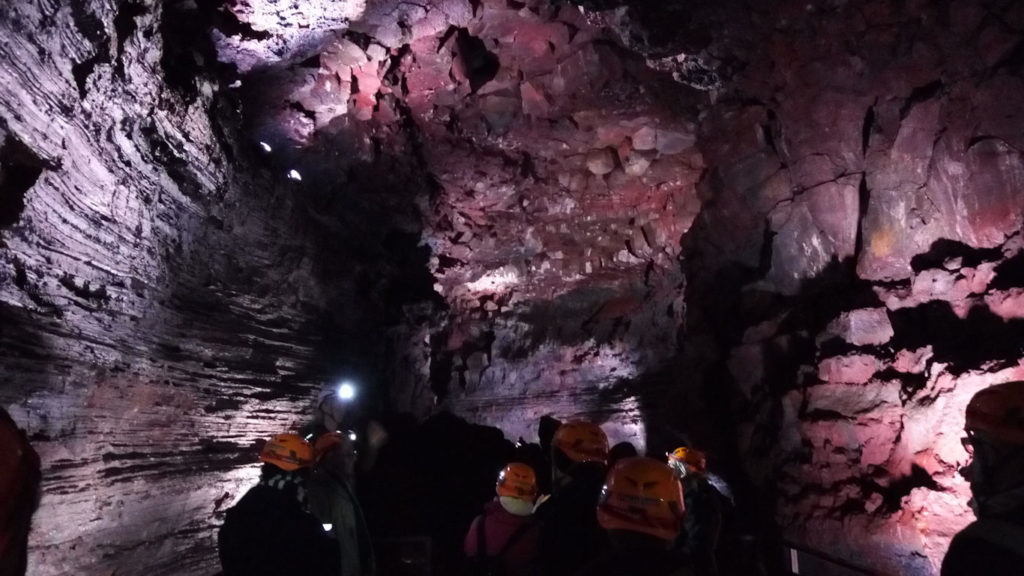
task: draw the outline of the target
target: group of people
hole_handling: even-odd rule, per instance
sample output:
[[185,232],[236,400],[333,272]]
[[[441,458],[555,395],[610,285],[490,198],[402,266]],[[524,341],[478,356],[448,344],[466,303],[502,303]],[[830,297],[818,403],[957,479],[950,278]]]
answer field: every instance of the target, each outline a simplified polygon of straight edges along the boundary
[[[682,574],[715,575],[714,549],[720,515],[706,477],[705,455],[691,448],[678,448],[663,461],[636,456],[636,450],[610,450],[608,437],[596,423],[573,421],[559,424],[550,439],[550,451],[540,463],[510,462],[499,472],[495,487],[496,497],[472,523],[465,537],[465,576],[600,575],[646,574],[652,576]],[[369,576],[375,574],[376,563],[367,524],[355,491],[357,462],[370,460],[357,454],[356,432],[342,429],[348,404],[332,389],[326,389],[317,400],[314,421],[297,433],[277,434],[264,444],[259,456],[262,466],[259,481],[226,514],[218,535],[218,549],[224,576],[299,574],[306,576]],[[550,471],[550,481],[538,476],[537,467]],[[368,443],[372,453],[383,442],[378,438]],[[541,494],[540,485],[550,489],[550,494]]]
[[689,575],[716,575],[715,549],[721,516],[716,495],[706,477],[706,458],[700,451],[683,446],[668,455],[666,461],[632,455],[610,462],[609,440],[598,424],[573,420],[558,427],[551,443],[552,494],[540,495],[535,469],[523,462],[511,462],[499,473],[495,489],[497,496],[473,522],[465,536],[466,576],[517,576],[540,575],[621,576],[641,574],[652,576]]
[[[549,456],[537,461],[507,463],[497,477],[494,499],[471,524],[464,539],[465,576],[565,576],[661,576],[717,574],[715,555],[721,518],[720,501],[708,480],[704,454],[687,446],[674,451],[663,461],[609,449],[608,438],[597,424],[577,421],[559,425],[552,436]],[[367,442],[357,443],[355,433],[341,430],[345,407],[331,391],[319,397],[316,420],[299,434],[278,434],[265,443],[259,457],[263,464],[259,481],[227,513],[217,539],[224,576],[300,574],[304,576],[370,576],[376,573],[374,551],[355,489],[357,461],[369,462],[387,437],[382,430],[369,430]],[[954,537],[942,566],[942,576],[1021,574],[1024,563],[1024,381],[995,385],[978,392],[967,406],[964,445],[972,459],[963,472],[970,482],[973,497],[969,503],[978,519]],[[40,498],[40,461],[13,420],[0,408],[0,576],[22,576],[26,569],[26,549],[32,514]],[[537,471],[550,467],[550,481]],[[366,455],[357,457],[357,446],[365,447]],[[541,486],[550,487],[550,494],[542,494]]]
[[[247,576],[300,574],[304,576],[370,576],[375,574],[375,560],[370,536],[355,489],[357,454],[357,434],[350,430],[340,431],[346,411],[345,395],[332,388],[325,388],[317,399],[314,421],[299,433],[277,434],[264,444],[259,456],[262,466],[259,481],[228,511],[218,534],[218,549],[224,576]],[[367,446],[374,453],[381,443],[380,432],[374,432]]]

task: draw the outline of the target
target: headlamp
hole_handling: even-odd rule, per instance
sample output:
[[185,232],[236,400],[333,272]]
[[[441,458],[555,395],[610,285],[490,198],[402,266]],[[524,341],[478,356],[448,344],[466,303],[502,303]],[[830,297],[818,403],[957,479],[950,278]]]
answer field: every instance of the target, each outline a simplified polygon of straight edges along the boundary
[[345,401],[350,401],[354,399],[356,394],[356,387],[350,382],[345,381],[340,384],[337,389],[337,395],[340,400]]

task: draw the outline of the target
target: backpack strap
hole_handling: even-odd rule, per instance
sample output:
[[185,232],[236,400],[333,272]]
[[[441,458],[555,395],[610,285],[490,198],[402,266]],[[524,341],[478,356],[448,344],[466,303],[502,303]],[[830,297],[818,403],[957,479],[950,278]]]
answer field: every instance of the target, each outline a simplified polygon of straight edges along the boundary
[[970,538],[984,541],[1014,553],[1024,559],[1024,527],[1007,521],[995,519],[984,519],[973,523],[964,530],[964,534]]
[[483,560],[487,558],[487,547],[485,529],[485,523],[487,518],[487,514],[481,514],[478,520],[476,533],[477,541],[477,549],[475,558],[479,560]]

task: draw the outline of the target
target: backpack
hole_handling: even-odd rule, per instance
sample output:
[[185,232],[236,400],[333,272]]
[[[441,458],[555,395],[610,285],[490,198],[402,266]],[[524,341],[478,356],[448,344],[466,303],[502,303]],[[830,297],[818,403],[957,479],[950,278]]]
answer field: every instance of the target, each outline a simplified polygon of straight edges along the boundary
[[487,556],[487,550],[485,529],[486,515],[482,515],[477,523],[476,535],[477,539],[476,554],[469,559],[466,576],[506,576],[506,570],[504,564],[504,556],[512,546],[522,538],[535,524],[532,520],[525,523],[514,531],[503,546],[495,556]]

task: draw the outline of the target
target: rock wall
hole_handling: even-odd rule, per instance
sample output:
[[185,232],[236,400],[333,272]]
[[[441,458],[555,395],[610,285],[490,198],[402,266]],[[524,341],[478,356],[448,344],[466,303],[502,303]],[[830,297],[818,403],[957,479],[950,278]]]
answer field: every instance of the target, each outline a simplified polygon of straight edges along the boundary
[[794,2],[734,15],[740,39],[709,48],[729,74],[703,123],[698,144],[709,167],[700,187],[703,209],[687,239],[687,349],[706,362],[696,378],[725,435],[735,425],[739,462],[756,487],[750,500],[763,502],[787,540],[833,553],[880,573],[936,574],[950,537],[973,518],[966,505],[970,490],[956,471],[968,459],[960,444],[965,404],[978,388],[1024,376],[1020,314],[1021,208],[1024,204],[1024,124],[1018,96],[1024,70],[1021,54],[1024,11],[1014,2],[910,3],[876,2]]
[[431,251],[429,267],[440,303],[405,312],[406,324],[393,332],[400,370],[393,372],[392,405],[423,415],[441,406],[480,422],[500,426],[512,436],[535,437],[538,416],[550,412],[562,418],[586,413],[607,421],[618,437],[644,442],[636,400],[617,384],[672,357],[683,312],[679,241],[699,209],[695,186],[705,166],[695,147],[696,105],[706,98],[622,43],[599,14],[550,3],[446,0],[424,4],[380,3],[367,6],[345,27],[309,35],[283,58],[273,39],[289,36],[253,13],[236,9],[239,18],[268,38],[245,43],[218,41],[220,58],[246,69],[259,87],[247,101],[251,134],[270,148],[300,149],[295,160],[305,181],[313,149],[333,160],[348,153],[375,162],[389,155],[412,159],[416,168],[400,172],[412,194],[390,196],[383,187],[346,175],[350,195],[374,193],[376,201],[394,209],[415,202],[424,223],[421,240]]
[[[366,327],[381,324],[381,308],[360,293],[388,283],[389,260],[374,253],[376,237],[366,243],[376,266],[332,249],[371,229],[386,235],[393,227],[306,220],[318,200],[303,183],[289,179],[282,159],[269,158],[241,131],[243,98],[232,67],[219,64],[211,35],[243,37],[249,30],[210,4],[109,2],[8,2],[0,19],[0,239],[0,402],[28,432],[44,463],[42,500],[31,537],[30,574],[213,574],[217,569],[213,530],[225,510],[256,477],[254,440],[290,428],[304,417],[313,386],[343,368],[369,370],[362,359],[387,342]],[[363,222],[366,213],[355,209],[350,219]]]

